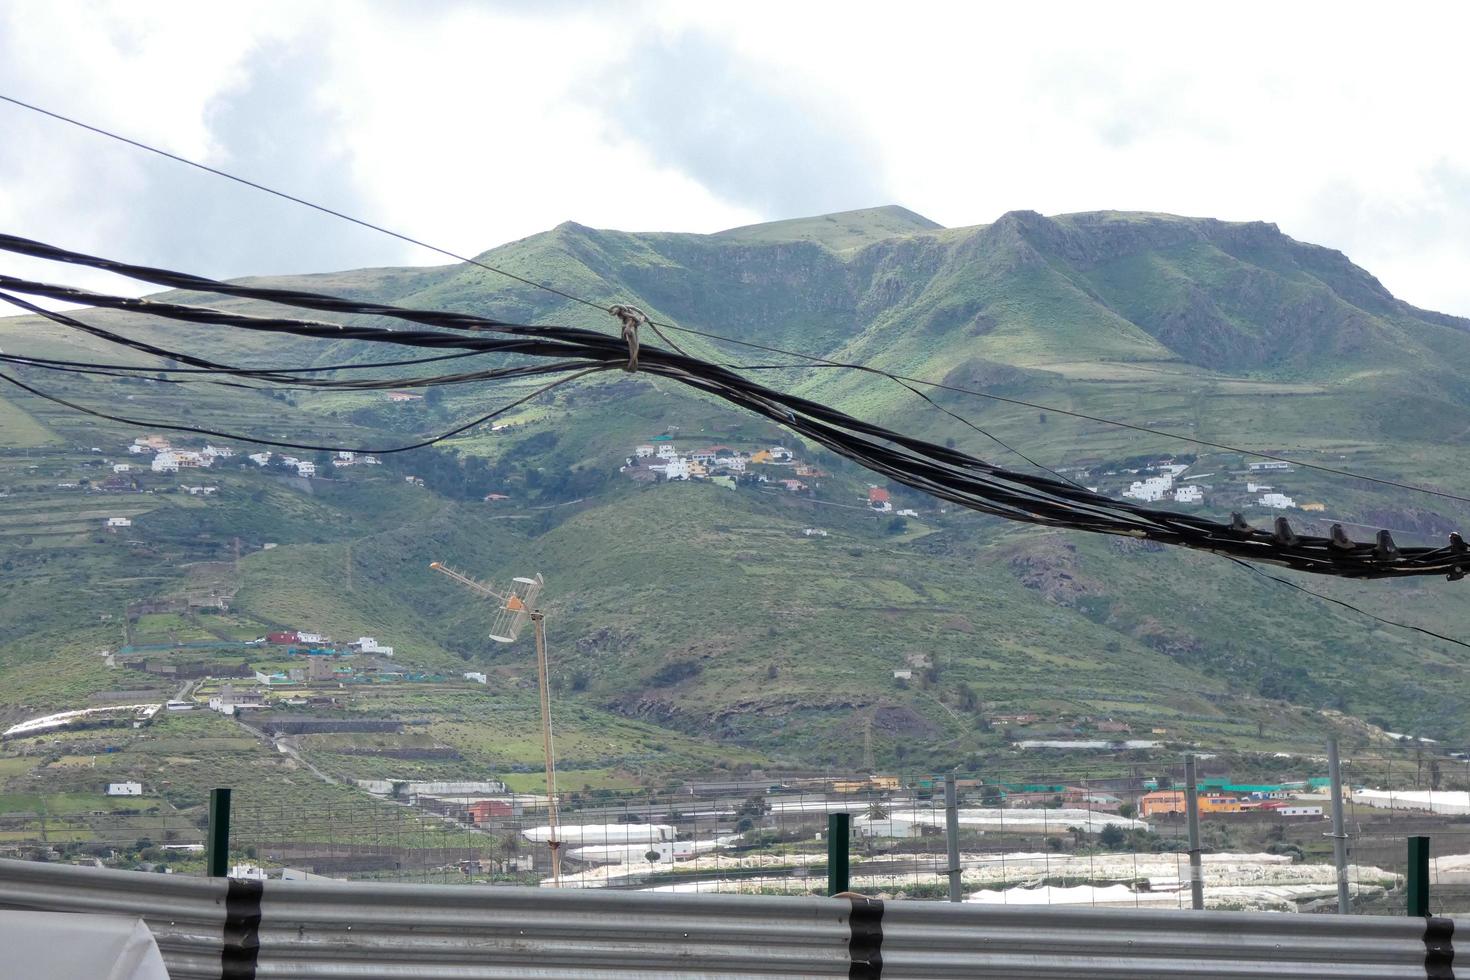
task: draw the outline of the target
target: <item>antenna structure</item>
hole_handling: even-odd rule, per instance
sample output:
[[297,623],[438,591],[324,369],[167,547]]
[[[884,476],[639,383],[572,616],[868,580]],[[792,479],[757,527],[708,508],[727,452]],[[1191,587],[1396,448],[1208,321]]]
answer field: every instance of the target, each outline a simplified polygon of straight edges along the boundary
[[499,607],[488,637],[493,641],[506,644],[514,642],[528,621],[533,624],[536,644],[538,680],[546,778],[549,834],[547,841],[551,854],[553,884],[560,887],[560,853],[558,799],[555,776],[555,759],[551,718],[547,653],[543,612],[535,605],[544,587],[544,579],[539,573],[531,577],[515,577],[508,588],[502,589],[491,583],[479,581],[436,561],[430,564],[430,568],[454,580],[482,597],[496,600]]

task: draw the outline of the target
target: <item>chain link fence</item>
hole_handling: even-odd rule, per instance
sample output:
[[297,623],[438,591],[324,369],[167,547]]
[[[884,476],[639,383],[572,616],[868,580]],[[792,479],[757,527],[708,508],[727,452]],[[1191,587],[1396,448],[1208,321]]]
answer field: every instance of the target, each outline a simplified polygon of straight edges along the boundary
[[[849,814],[850,890],[889,899],[946,899],[950,872],[943,780],[924,776],[860,776],[833,778],[734,778],[641,792],[584,791],[562,794],[558,832],[561,887],[710,893],[827,894],[828,817]],[[1150,765],[1149,771],[1026,769],[957,778],[956,842],[961,893],[967,903],[1189,909],[1188,825],[1181,804],[1182,767]],[[485,785],[404,782],[293,802],[288,793],[235,801],[229,836],[232,875],[545,887],[554,884],[545,797]],[[1323,779],[1248,787],[1201,775],[1201,867],[1207,909],[1336,911],[1337,901],[1330,829],[1330,792]],[[1409,772],[1402,762],[1344,766],[1348,888],[1356,912],[1403,915],[1407,911],[1408,838],[1431,837],[1430,908],[1437,914],[1470,913],[1470,794],[1452,773]],[[96,799],[66,794],[18,801],[0,815],[0,855],[137,870],[203,875],[208,819],[205,807],[176,809],[163,800]]]

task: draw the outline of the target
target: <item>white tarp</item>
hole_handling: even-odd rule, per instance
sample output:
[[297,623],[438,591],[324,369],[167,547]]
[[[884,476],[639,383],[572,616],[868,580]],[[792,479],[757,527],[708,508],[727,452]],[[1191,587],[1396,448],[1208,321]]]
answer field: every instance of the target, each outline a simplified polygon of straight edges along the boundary
[[118,915],[25,911],[0,911],[0,980],[34,980],[72,978],[88,978],[92,980],[170,980],[152,932],[140,918]]

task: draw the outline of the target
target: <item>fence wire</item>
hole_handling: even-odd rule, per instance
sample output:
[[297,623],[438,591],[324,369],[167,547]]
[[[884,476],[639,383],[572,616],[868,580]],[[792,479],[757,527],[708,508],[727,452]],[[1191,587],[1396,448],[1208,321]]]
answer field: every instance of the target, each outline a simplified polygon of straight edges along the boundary
[[[688,893],[827,894],[828,817],[849,814],[849,890],[893,900],[947,899],[949,872],[943,780],[929,777],[863,776],[693,782],[655,792],[576,791],[560,797],[560,886]],[[1033,768],[957,778],[958,867],[964,901],[983,904],[1189,909],[1188,828],[1183,813],[1159,808],[1157,795],[1182,786],[1182,767],[1149,764],[1150,778],[1140,766],[1062,770]],[[233,875],[489,885],[553,885],[545,797],[406,782],[378,795],[344,790],[336,800],[293,800],[285,793],[236,801],[232,816],[229,863]],[[1348,886],[1355,912],[1402,915],[1406,912],[1407,838],[1431,837],[1430,909],[1437,914],[1470,913],[1470,774],[1402,760],[1345,763]],[[1331,912],[1337,905],[1327,786],[1300,781],[1273,798],[1248,799],[1245,811],[1201,807],[1201,839],[1206,908]],[[0,812],[0,856],[202,876],[207,823],[205,807],[176,808],[163,800],[108,800],[105,806],[69,798],[48,807],[39,795],[31,808]]]

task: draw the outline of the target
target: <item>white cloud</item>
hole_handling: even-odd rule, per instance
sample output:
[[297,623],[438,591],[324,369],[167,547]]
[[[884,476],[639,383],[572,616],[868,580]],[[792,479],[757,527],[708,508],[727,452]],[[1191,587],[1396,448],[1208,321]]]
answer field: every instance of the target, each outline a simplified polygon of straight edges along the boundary
[[[698,231],[840,207],[899,202],[947,224],[983,223],[1012,208],[1054,212],[1115,208],[1274,221],[1293,236],[1342,249],[1409,302],[1470,315],[1470,128],[1463,127],[1459,44],[1470,16],[1448,3],[1392,12],[1382,6],[1245,4],[1212,9],[1174,4],[1097,5],[844,4],[442,5],[153,5],[115,4],[0,4],[0,89],[334,204],[458,251],[473,252],[571,220],[597,226]],[[12,108],[0,106],[0,227],[66,244],[223,274],[440,259],[433,254],[248,194]]]

